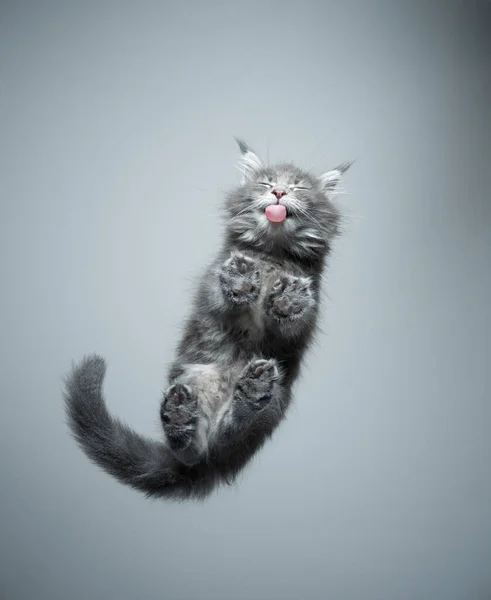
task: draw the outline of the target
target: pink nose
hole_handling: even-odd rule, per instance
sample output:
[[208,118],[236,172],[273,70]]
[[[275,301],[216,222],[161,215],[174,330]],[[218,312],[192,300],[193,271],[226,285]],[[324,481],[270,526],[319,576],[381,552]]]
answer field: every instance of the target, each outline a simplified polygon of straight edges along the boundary
[[286,196],[286,192],[278,190],[273,190],[272,192],[276,197],[278,200],[282,198],[285,194]]

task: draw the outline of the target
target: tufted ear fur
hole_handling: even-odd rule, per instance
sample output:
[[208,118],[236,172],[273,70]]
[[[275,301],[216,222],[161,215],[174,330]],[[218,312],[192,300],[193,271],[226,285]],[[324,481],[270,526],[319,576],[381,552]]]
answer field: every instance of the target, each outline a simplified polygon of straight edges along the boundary
[[327,192],[334,192],[342,178],[343,174],[350,168],[353,162],[344,162],[333,169],[323,174],[319,177],[323,190]]
[[260,159],[248,145],[245,141],[235,138],[240,150],[241,155],[238,161],[237,166],[242,174],[242,183],[245,183],[251,179],[257,171],[262,169],[263,167]]

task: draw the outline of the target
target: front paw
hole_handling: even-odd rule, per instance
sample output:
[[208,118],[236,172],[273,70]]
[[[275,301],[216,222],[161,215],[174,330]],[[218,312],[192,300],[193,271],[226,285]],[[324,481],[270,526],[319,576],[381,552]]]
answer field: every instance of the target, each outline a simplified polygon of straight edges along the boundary
[[253,304],[257,299],[260,293],[261,277],[258,264],[255,260],[235,251],[226,262],[222,265],[219,276],[222,292],[226,300],[231,304],[237,306],[247,306]]
[[265,407],[272,400],[276,384],[280,377],[279,369],[275,360],[256,359],[251,361],[245,368],[237,382],[235,394],[240,400],[248,402],[254,409],[259,410]]
[[268,301],[268,313],[275,319],[282,322],[287,321],[293,321],[303,316],[315,303],[311,287],[311,282],[310,278],[302,277],[296,277],[286,274],[282,274],[274,283],[271,290]]

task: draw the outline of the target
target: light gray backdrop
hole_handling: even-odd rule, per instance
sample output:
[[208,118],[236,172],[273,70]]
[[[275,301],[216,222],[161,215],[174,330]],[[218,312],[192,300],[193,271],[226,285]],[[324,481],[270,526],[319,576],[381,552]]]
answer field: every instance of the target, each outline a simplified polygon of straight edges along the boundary
[[[0,146],[1,242],[0,597],[4,600],[471,600],[491,597],[491,411],[490,406],[491,282],[490,128],[491,120],[491,4],[487,2],[328,2],[96,2],[3,0],[0,9]],[[151,502],[97,470],[74,445],[64,424],[60,380],[72,360],[95,350],[109,358],[106,388],[110,408],[142,433],[159,436],[158,406],[165,373],[187,306],[192,278],[216,249],[220,228],[216,210],[225,189],[237,181],[235,135],[243,136],[269,160],[291,159],[320,171],[346,159],[358,159],[344,186],[345,235],[336,246],[327,282],[322,334],[311,354],[288,419],[234,488],[224,489],[201,505]]]

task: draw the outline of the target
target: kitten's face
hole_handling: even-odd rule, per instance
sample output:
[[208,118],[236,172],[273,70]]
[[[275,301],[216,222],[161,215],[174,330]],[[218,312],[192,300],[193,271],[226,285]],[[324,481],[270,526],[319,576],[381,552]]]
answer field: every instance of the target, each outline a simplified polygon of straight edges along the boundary
[[254,247],[268,251],[281,250],[296,256],[306,258],[313,258],[326,252],[332,239],[338,232],[339,213],[331,199],[336,185],[348,165],[342,166],[321,176],[317,177],[290,164],[282,164],[270,167],[263,166],[258,158],[243,142],[239,142],[242,154],[239,166],[243,174],[242,185],[229,194],[226,205],[228,216],[227,227],[233,239]]

